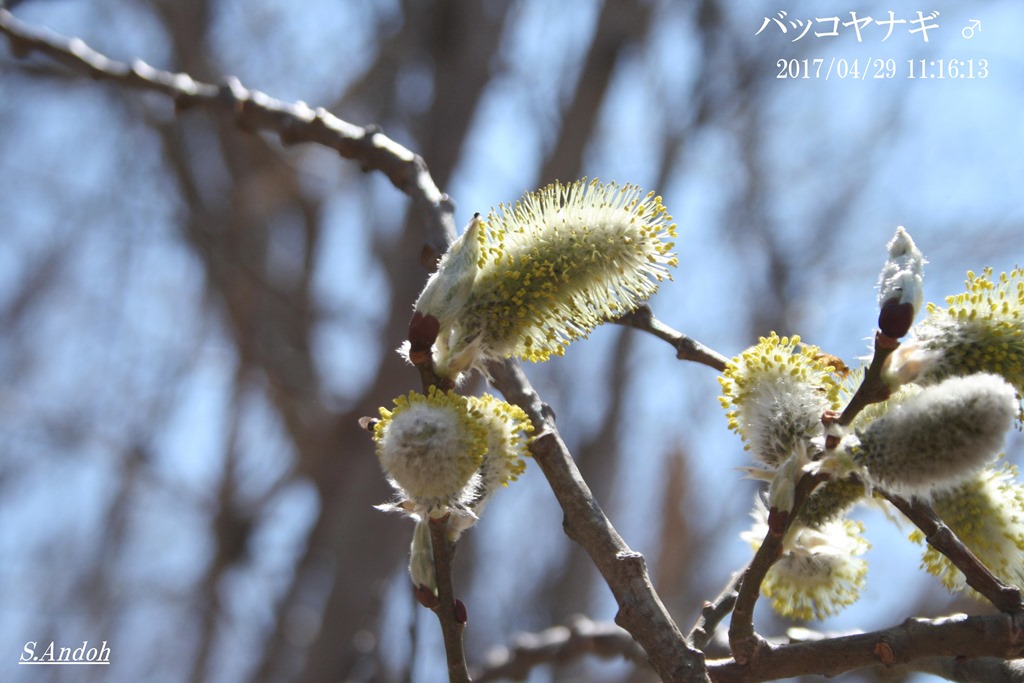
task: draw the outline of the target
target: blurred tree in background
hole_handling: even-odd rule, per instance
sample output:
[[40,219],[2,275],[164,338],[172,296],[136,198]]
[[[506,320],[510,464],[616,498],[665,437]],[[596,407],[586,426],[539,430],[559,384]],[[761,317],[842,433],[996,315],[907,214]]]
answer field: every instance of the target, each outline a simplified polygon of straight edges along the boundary
[[[43,680],[14,662],[25,641],[107,641],[114,652],[110,669],[52,673],[52,680],[297,682],[443,680],[444,660],[435,620],[413,603],[406,574],[409,524],[372,509],[391,495],[359,420],[417,385],[416,373],[395,353],[439,245],[426,213],[387,180],[317,145],[284,146],[276,136],[243,131],[229,115],[202,107],[181,109],[160,95],[93,81],[40,56],[0,52],[0,585],[0,669],[3,680]],[[660,318],[730,357],[771,331],[799,335],[853,364],[874,329],[876,273],[895,225],[906,224],[930,262],[924,290],[929,301],[960,291],[966,269],[1009,270],[1021,259],[1024,57],[1011,27],[1024,25],[1024,9],[998,0],[942,9],[940,26],[927,44],[915,36],[792,40],[757,28],[782,9],[801,19],[825,12],[820,3],[789,4],[615,0],[588,2],[242,0],[7,0],[18,19],[81,39],[115,60],[135,59],[212,84],[231,76],[282,101],[308,101],[354,123],[375,126],[425,160],[435,183],[455,201],[457,224],[554,180],[599,177],[657,190],[679,224],[680,269],[650,304]],[[734,470],[745,462],[740,441],[725,430],[714,370],[681,362],[654,337],[608,325],[556,361],[526,368],[596,496],[628,543],[644,553],[660,595],[684,631],[750,554],[736,534],[747,526],[754,487]],[[471,615],[466,644],[472,669],[483,672],[491,649],[580,615],[610,621],[616,608],[588,557],[561,533],[561,512],[533,463],[460,544],[455,581]],[[910,616],[985,610],[980,604],[952,600],[918,568],[918,549],[871,521],[878,558],[863,602],[824,628],[881,628]],[[896,59],[899,77],[879,80],[779,80],[777,59]],[[542,665],[530,680],[653,680],[650,669],[586,658]],[[907,59],[954,57],[990,60],[988,79],[933,82],[906,79]],[[829,13],[888,14],[880,5],[828,3]],[[770,635],[787,628],[766,611],[757,622]],[[960,31],[976,16],[984,29],[969,42]],[[879,680],[863,671],[842,680]]]

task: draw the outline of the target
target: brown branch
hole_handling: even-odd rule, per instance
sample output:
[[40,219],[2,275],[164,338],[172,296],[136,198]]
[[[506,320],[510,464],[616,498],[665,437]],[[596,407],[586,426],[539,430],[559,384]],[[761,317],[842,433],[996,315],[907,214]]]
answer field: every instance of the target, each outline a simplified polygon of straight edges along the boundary
[[677,359],[691,361],[706,365],[721,372],[724,370],[729,359],[710,348],[657,320],[649,306],[644,304],[616,319],[615,323],[647,332],[671,344],[676,350]]
[[767,645],[759,649],[745,666],[733,660],[708,661],[709,672],[716,683],[755,683],[792,677],[813,673],[824,676],[834,676],[857,668],[881,665],[887,668],[929,657],[954,657],[958,659],[986,657],[1012,659],[1024,657],[1024,613],[969,617],[958,615],[932,620],[910,619],[895,627],[870,633],[844,636],[780,646]]
[[454,554],[454,544],[448,540],[448,525],[449,517],[446,515],[438,519],[430,518],[429,523],[435,574],[437,582],[437,604],[433,609],[440,623],[445,646],[449,679],[450,683],[469,683],[470,678],[466,661],[463,638],[466,621],[465,605],[455,598],[452,570],[452,561]]
[[882,492],[885,497],[924,533],[928,543],[948,558],[964,575],[968,585],[991,602],[999,611],[1020,614],[1024,609],[1021,592],[1018,587],[1005,584],[989,570],[939,517],[929,504],[917,498],[907,499],[888,493]]
[[714,600],[705,603],[697,620],[687,637],[688,641],[695,647],[703,651],[711,641],[718,626],[725,617],[734,609],[738,595],[738,591],[745,573],[737,570],[730,578],[726,586]]
[[197,81],[187,74],[160,70],[140,60],[129,63],[114,60],[93,49],[80,39],[67,37],[21,22],[5,9],[0,9],[0,33],[7,35],[12,53],[19,58],[34,53],[42,54],[65,66],[98,80],[111,81],[123,86],[162,94],[172,99],[177,110],[200,107],[232,115],[240,129],[252,132],[261,131],[276,133],[283,144],[314,143],[336,150],[342,157],[358,161],[365,171],[380,171],[402,192],[408,196],[428,220],[427,232],[430,246],[427,266],[432,269],[434,259],[455,237],[452,201],[435,185],[423,158],[382,134],[376,126],[363,127],[344,121],[322,108],[314,109],[302,102],[286,103],[259,91],[246,89],[237,78],[229,77],[223,86]]
[[577,616],[566,625],[554,626],[537,633],[525,633],[516,637],[511,648],[498,648],[489,655],[486,665],[476,677],[477,683],[502,680],[525,680],[535,667],[553,663],[563,663],[588,655],[609,659],[621,657],[641,667],[649,666],[643,650],[626,630],[610,622],[595,622],[584,616]]
[[566,534],[585,549],[610,588],[620,609],[614,621],[629,632],[645,650],[651,664],[664,682],[708,682],[702,654],[688,645],[654,589],[649,577],[643,556],[629,548],[602,511],[576,466],[554,423],[550,410],[541,400],[515,361],[502,364],[491,364],[488,368],[496,388],[511,402],[521,407],[531,419],[536,435],[531,444],[531,452],[548,481],[564,513],[563,526]]
[[880,402],[888,399],[892,392],[892,388],[882,380],[882,370],[887,359],[900,345],[899,341],[876,330],[873,358],[858,389],[836,421],[840,426],[848,426],[867,405]]
[[740,664],[746,664],[757,657],[759,651],[769,648],[769,643],[755,633],[753,625],[753,611],[761,590],[761,586],[770,568],[779,558],[783,551],[783,540],[792,523],[798,516],[802,507],[813,491],[828,475],[804,474],[796,485],[792,509],[787,512],[773,508],[769,510],[768,522],[769,530],[750,563],[744,571],[738,591],[729,630],[729,641],[735,660]]

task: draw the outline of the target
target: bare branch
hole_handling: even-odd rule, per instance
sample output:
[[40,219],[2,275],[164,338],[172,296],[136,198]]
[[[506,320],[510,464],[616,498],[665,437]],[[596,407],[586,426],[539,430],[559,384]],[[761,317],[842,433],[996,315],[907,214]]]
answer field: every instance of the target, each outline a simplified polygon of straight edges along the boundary
[[891,395],[892,389],[882,378],[882,372],[885,362],[889,357],[900,345],[899,341],[888,336],[876,330],[873,356],[870,364],[864,375],[863,381],[837,421],[838,425],[845,426],[851,424],[857,415],[868,405],[886,400]]
[[533,422],[536,435],[531,445],[532,454],[548,481],[564,513],[563,527],[567,535],[584,547],[609,586],[619,607],[615,622],[627,630],[645,650],[653,667],[665,682],[685,682],[709,681],[704,667],[703,654],[688,645],[654,589],[647,572],[643,555],[629,548],[614,528],[594,498],[560,436],[549,409],[540,399],[516,362],[508,361],[503,364],[491,364],[488,368],[495,386],[510,402],[520,406]]
[[470,681],[465,655],[463,636],[466,621],[465,606],[455,598],[452,570],[452,561],[454,554],[454,544],[448,540],[448,516],[439,519],[429,518],[429,524],[434,565],[438,587],[438,604],[433,608],[439,620],[445,646],[450,683],[466,683]]
[[832,676],[858,668],[881,665],[887,668],[929,657],[955,657],[959,660],[984,657],[1014,659],[1024,656],[1024,613],[968,617],[962,614],[936,619],[910,619],[895,627],[879,631],[780,646],[765,645],[748,664],[742,665],[733,660],[708,661],[708,668],[715,683],[753,683],[792,677],[809,673]]
[[276,133],[283,144],[314,143],[336,150],[342,157],[359,161],[365,171],[380,171],[401,191],[410,197],[428,220],[428,241],[438,254],[456,237],[452,202],[435,184],[423,158],[386,136],[373,126],[363,127],[344,121],[322,108],[313,109],[303,102],[287,103],[259,91],[246,89],[237,78],[229,77],[223,86],[197,81],[187,74],[160,70],[138,59],[128,63],[114,60],[93,49],[80,39],[65,37],[51,31],[34,27],[18,20],[8,10],[0,9],[0,33],[7,34],[14,56],[25,57],[35,51],[94,79],[111,81],[120,85],[161,94],[173,99],[177,111],[199,106],[231,115],[239,128],[250,132],[263,131]]
[[1003,583],[967,548],[951,529],[941,520],[929,504],[917,498],[908,500],[885,492],[885,497],[923,532],[928,543],[948,558],[964,575],[969,586],[985,597],[1002,612],[1020,614],[1024,608],[1020,588]]
[[644,668],[649,664],[643,650],[626,630],[610,622],[596,622],[581,615],[570,620],[567,625],[552,627],[538,633],[525,633],[516,637],[511,648],[497,648],[489,655],[486,667],[482,669],[475,679],[478,683],[501,680],[525,680],[535,667],[547,664],[567,662],[587,655],[593,655],[608,659],[622,657]]
[[768,642],[756,634],[753,625],[754,606],[760,594],[762,584],[769,570],[782,554],[782,543],[788,530],[812,492],[828,475],[807,473],[801,477],[796,486],[791,510],[785,512],[771,507],[768,518],[768,530],[763,541],[742,576],[730,624],[729,641],[736,662],[743,664],[760,656],[761,651],[769,647]]
[[691,361],[703,364],[719,371],[724,371],[728,358],[664,324],[656,318],[648,305],[644,304],[613,321],[619,324],[647,332],[670,343],[676,350],[678,359]]
[[695,624],[686,639],[695,647],[704,651],[711,641],[718,626],[721,622],[734,608],[738,595],[738,590],[744,575],[741,570],[733,573],[725,587],[714,600],[705,603]]

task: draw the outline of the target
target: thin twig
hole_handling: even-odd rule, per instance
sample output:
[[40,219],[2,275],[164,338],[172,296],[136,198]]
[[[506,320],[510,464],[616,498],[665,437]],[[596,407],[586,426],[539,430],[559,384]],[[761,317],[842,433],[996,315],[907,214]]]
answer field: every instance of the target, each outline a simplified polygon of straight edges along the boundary
[[494,385],[508,401],[519,406],[526,412],[534,426],[535,436],[531,444],[531,452],[548,481],[564,513],[563,524],[566,534],[585,549],[610,588],[620,608],[614,621],[629,632],[645,650],[653,668],[666,683],[709,683],[702,653],[688,645],[651,583],[643,556],[629,548],[602,511],[576,466],[554,423],[550,410],[541,400],[526,378],[517,362],[509,360],[502,364],[492,363],[488,368]]
[[440,519],[430,518],[429,524],[438,595],[438,604],[433,608],[439,619],[445,646],[449,679],[450,683],[469,683],[470,679],[465,654],[463,637],[466,621],[465,605],[455,598],[452,570],[452,561],[454,554],[454,544],[449,541],[448,534],[449,517],[446,515]]
[[706,365],[721,372],[725,369],[728,359],[724,356],[680,332],[666,325],[657,319],[647,304],[643,304],[632,311],[616,319],[615,323],[647,332],[671,344],[676,350],[677,359],[691,361]]
[[729,640],[734,659],[740,664],[746,664],[768,646],[767,642],[756,634],[753,625],[753,612],[764,580],[772,565],[780,558],[783,551],[783,541],[790,527],[799,514],[804,504],[816,487],[827,479],[828,475],[805,473],[796,484],[792,510],[786,512],[773,508],[769,511],[768,524],[769,528],[754,557],[744,571],[733,611],[729,632]]
[[705,603],[697,620],[687,637],[688,642],[698,649],[704,651],[722,620],[734,609],[738,595],[738,589],[742,582],[744,572],[738,571],[733,573],[725,587],[714,600]]
[[899,341],[876,330],[873,356],[872,360],[864,375],[861,385],[836,421],[841,426],[848,426],[865,407],[873,403],[877,403],[888,399],[892,392],[892,388],[882,380],[882,370],[887,359],[900,345]]
[[[452,565],[455,552],[455,543],[449,540],[448,526],[450,515],[439,518],[430,517],[429,522],[434,568],[437,586],[436,604],[421,603],[432,608],[438,618],[443,637],[450,683],[467,683],[471,680],[468,669],[463,636],[467,619],[466,607],[455,595]],[[429,392],[432,387],[445,391],[452,388],[451,382],[437,376],[430,353],[411,353],[421,377],[424,393]],[[410,328],[416,327],[416,317]]]
[[648,666],[646,654],[629,633],[613,623],[594,621],[581,615],[568,621],[566,625],[553,626],[537,633],[524,633],[516,637],[510,648],[497,648],[488,657],[485,667],[477,673],[475,680],[479,683],[502,680],[525,680],[533,669],[546,664],[567,662],[588,655],[609,659],[621,657],[641,667]]
[[986,567],[941,519],[929,504],[915,497],[909,500],[886,492],[881,492],[886,498],[923,532],[928,543],[945,556],[963,573],[968,585],[991,602],[1000,611],[1008,613],[1020,613],[1024,608],[1021,591],[1018,587],[1005,584]]
[[358,161],[364,170],[381,172],[402,192],[410,197],[427,221],[428,242],[432,247],[425,256],[426,266],[432,269],[433,261],[456,236],[452,202],[435,184],[423,158],[383,134],[374,126],[362,127],[340,119],[323,108],[312,108],[303,102],[287,103],[259,91],[246,89],[237,78],[228,77],[224,86],[197,81],[187,74],[160,70],[138,59],[128,63],[114,60],[88,46],[83,40],[64,36],[20,21],[5,9],[0,9],[0,32],[7,35],[14,55],[22,58],[36,52],[95,79],[111,81],[123,86],[159,93],[171,98],[179,111],[197,106],[231,115],[241,129],[252,132],[263,131],[276,133],[283,144],[314,143],[336,150],[342,157]]

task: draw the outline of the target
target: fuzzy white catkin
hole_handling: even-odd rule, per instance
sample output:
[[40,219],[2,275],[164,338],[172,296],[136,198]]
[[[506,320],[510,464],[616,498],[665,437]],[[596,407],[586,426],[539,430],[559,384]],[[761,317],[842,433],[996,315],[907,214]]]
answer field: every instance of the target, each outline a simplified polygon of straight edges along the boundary
[[485,431],[468,419],[463,411],[458,410],[458,397],[450,397],[450,401],[454,406],[430,404],[425,400],[409,402],[407,409],[396,411],[379,437],[377,449],[381,464],[387,473],[409,498],[430,506],[440,506],[456,500],[475,472],[486,449]]
[[821,413],[832,407],[827,395],[811,384],[789,375],[780,375],[756,386],[740,412],[745,436],[755,457],[769,466],[779,466],[799,446],[822,432]]
[[878,300],[880,305],[891,299],[896,299],[901,303],[911,303],[916,311],[920,310],[923,299],[922,283],[924,266],[927,262],[903,226],[899,226],[894,236],[887,246],[888,258],[880,274]]
[[934,491],[944,490],[963,482],[979,469],[996,458],[1016,414],[1016,401],[1014,388],[998,375],[978,374],[949,379],[924,389],[869,424],[857,434],[859,441],[854,456],[867,470],[874,483],[896,494],[925,496]]

